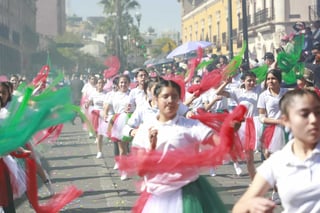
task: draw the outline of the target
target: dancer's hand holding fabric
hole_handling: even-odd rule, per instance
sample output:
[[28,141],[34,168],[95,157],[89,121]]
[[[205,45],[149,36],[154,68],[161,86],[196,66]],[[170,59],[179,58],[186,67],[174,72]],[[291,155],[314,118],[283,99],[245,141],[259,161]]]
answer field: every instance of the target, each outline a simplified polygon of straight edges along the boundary
[[151,150],[155,150],[156,148],[157,142],[157,138],[158,130],[154,128],[150,128],[149,131],[149,136],[150,146]]

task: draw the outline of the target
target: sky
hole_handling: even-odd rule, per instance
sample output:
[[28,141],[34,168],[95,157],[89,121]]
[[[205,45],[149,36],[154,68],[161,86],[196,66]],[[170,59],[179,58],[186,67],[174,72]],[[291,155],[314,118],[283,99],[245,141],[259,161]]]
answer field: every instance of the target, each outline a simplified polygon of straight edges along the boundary
[[[145,32],[149,27],[153,27],[157,33],[169,31],[173,30],[176,31],[181,31],[181,7],[177,0],[137,0],[141,6],[139,11],[141,14],[140,31]],[[81,17],[85,18],[89,16],[103,16],[103,7],[99,4],[100,0],[67,0],[67,9],[70,14],[74,14]]]

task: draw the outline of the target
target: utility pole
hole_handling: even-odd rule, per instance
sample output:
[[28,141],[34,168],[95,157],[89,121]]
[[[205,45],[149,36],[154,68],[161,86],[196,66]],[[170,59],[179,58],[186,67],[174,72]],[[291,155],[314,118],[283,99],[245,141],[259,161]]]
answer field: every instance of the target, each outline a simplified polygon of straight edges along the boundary
[[228,0],[228,26],[229,42],[228,40],[229,46],[229,59],[231,60],[233,57],[233,41],[232,24],[232,0]]
[[121,46],[120,41],[121,43],[120,38],[121,40],[120,35],[120,19],[121,15],[120,10],[120,0],[116,0],[116,18],[115,16],[116,22],[116,27],[115,44],[115,48],[116,56],[120,59],[118,60],[122,61],[121,58]]
[[244,53],[244,62],[247,63],[249,62],[248,47],[248,33],[247,16],[247,10],[246,6],[247,8],[246,0],[242,0],[242,14],[243,20],[242,18],[243,24],[242,22],[243,26],[243,40],[246,44],[247,45]]

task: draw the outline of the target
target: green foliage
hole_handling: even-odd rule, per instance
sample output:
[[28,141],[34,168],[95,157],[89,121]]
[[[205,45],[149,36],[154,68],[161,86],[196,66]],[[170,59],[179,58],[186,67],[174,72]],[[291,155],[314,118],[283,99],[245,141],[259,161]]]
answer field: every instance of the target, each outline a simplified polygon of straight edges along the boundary
[[[47,51],[43,51],[33,54],[31,63],[35,65],[34,72],[38,71],[42,66],[46,64],[47,58],[49,53],[52,66],[51,68],[55,70],[61,70],[63,69],[66,74],[70,74],[76,66],[80,72],[84,72],[89,68],[94,72],[101,72],[104,68],[103,62],[98,60],[97,58],[90,55],[84,53],[80,51],[79,46],[83,44],[84,42],[80,36],[71,32],[67,32],[61,36],[56,37],[55,40],[52,40]],[[74,47],[78,45],[78,47]]]
[[147,33],[148,32],[150,34],[151,34],[155,33],[155,29],[152,27],[148,27]]
[[153,43],[154,45],[152,46],[151,51],[152,56],[157,56],[162,54],[166,54],[173,50],[173,49],[177,47],[177,43],[170,38],[164,37],[156,39]]
[[[138,8],[140,8],[138,1],[132,0],[101,0],[100,2],[103,6],[106,17],[105,21],[101,24],[99,28],[99,32],[106,34],[107,41],[106,46],[106,55],[117,55],[120,59],[122,65],[127,63],[127,55],[130,54],[130,51],[133,51],[131,40],[142,41],[137,25],[135,25],[135,19],[130,12],[134,11]],[[127,40],[122,39],[127,36]],[[140,44],[143,42],[139,42]]]

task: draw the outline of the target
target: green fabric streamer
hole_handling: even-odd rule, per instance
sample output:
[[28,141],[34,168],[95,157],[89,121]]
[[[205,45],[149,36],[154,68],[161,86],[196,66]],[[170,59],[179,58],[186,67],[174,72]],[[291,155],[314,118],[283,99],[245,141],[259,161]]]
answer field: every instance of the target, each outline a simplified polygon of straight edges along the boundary
[[10,152],[25,144],[32,136],[32,135],[38,131],[38,126],[50,111],[46,109],[31,110],[30,108],[25,106],[26,102],[20,104],[17,110],[20,111],[20,117],[11,112],[8,117],[2,123],[0,129],[0,156],[1,156]]
[[300,56],[298,58],[297,56],[293,54],[289,54],[285,52],[279,52],[277,56],[277,64],[278,68],[285,72],[290,72],[296,64]]
[[[73,105],[71,99],[71,90],[68,86],[54,91],[48,88],[42,93],[36,96],[31,96],[34,90],[33,86],[28,86],[24,85],[19,88],[20,92],[24,92],[23,98],[21,102],[19,102],[18,97],[14,97],[10,104],[8,117],[1,122],[0,127],[0,156],[4,155],[27,143],[34,134],[44,129],[72,120],[77,113],[89,123],[90,123],[85,117],[79,108]],[[54,80],[60,79],[58,78]]]
[[[133,137],[131,136],[123,136],[122,139],[123,142],[131,142],[133,139]],[[133,113],[127,113],[128,117],[128,121],[130,119]]]
[[183,213],[226,213],[228,212],[224,204],[218,194],[210,184],[204,177],[200,176],[197,180],[187,185],[182,188],[183,204]]
[[302,34],[300,35],[296,35],[294,38],[294,53],[292,54],[297,55],[299,55],[300,58],[300,55],[304,47],[304,35]]
[[257,78],[257,82],[259,83],[263,82],[266,78],[267,73],[268,69],[268,66],[265,64],[259,67],[257,67],[251,70],[252,72],[256,74]]
[[47,94],[45,93],[51,93],[49,92],[55,89],[55,88],[59,83],[60,82],[64,79],[64,76],[62,72],[59,72],[56,78],[53,79],[53,80],[45,90],[40,93],[43,95]]
[[292,54],[286,53],[287,52],[282,52],[278,53],[277,58],[277,65],[280,70],[281,68],[283,80],[286,84],[292,84],[297,82],[295,81],[303,76],[304,66],[304,64],[300,62],[301,55],[304,45],[304,35],[299,35],[294,37],[294,50]]
[[240,66],[242,63],[242,59],[245,51],[247,47],[246,41],[245,43],[244,41],[241,51],[237,55],[233,57],[229,64],[224,68],[224,72],[223,70],[225,76],[233,76],[237,74],[237,71]]
[[282,78],[285,83],[291,85],[289,84],[293,84],[296,83],[297,77],[296,79],[296,74],[292,71],[286,73],[284,72],[282,72]]
[[196,70],[202,69],[207,67],[207,66],[213,62],[213,59],[211,59],[207,61],[202,61],[196,68]]

